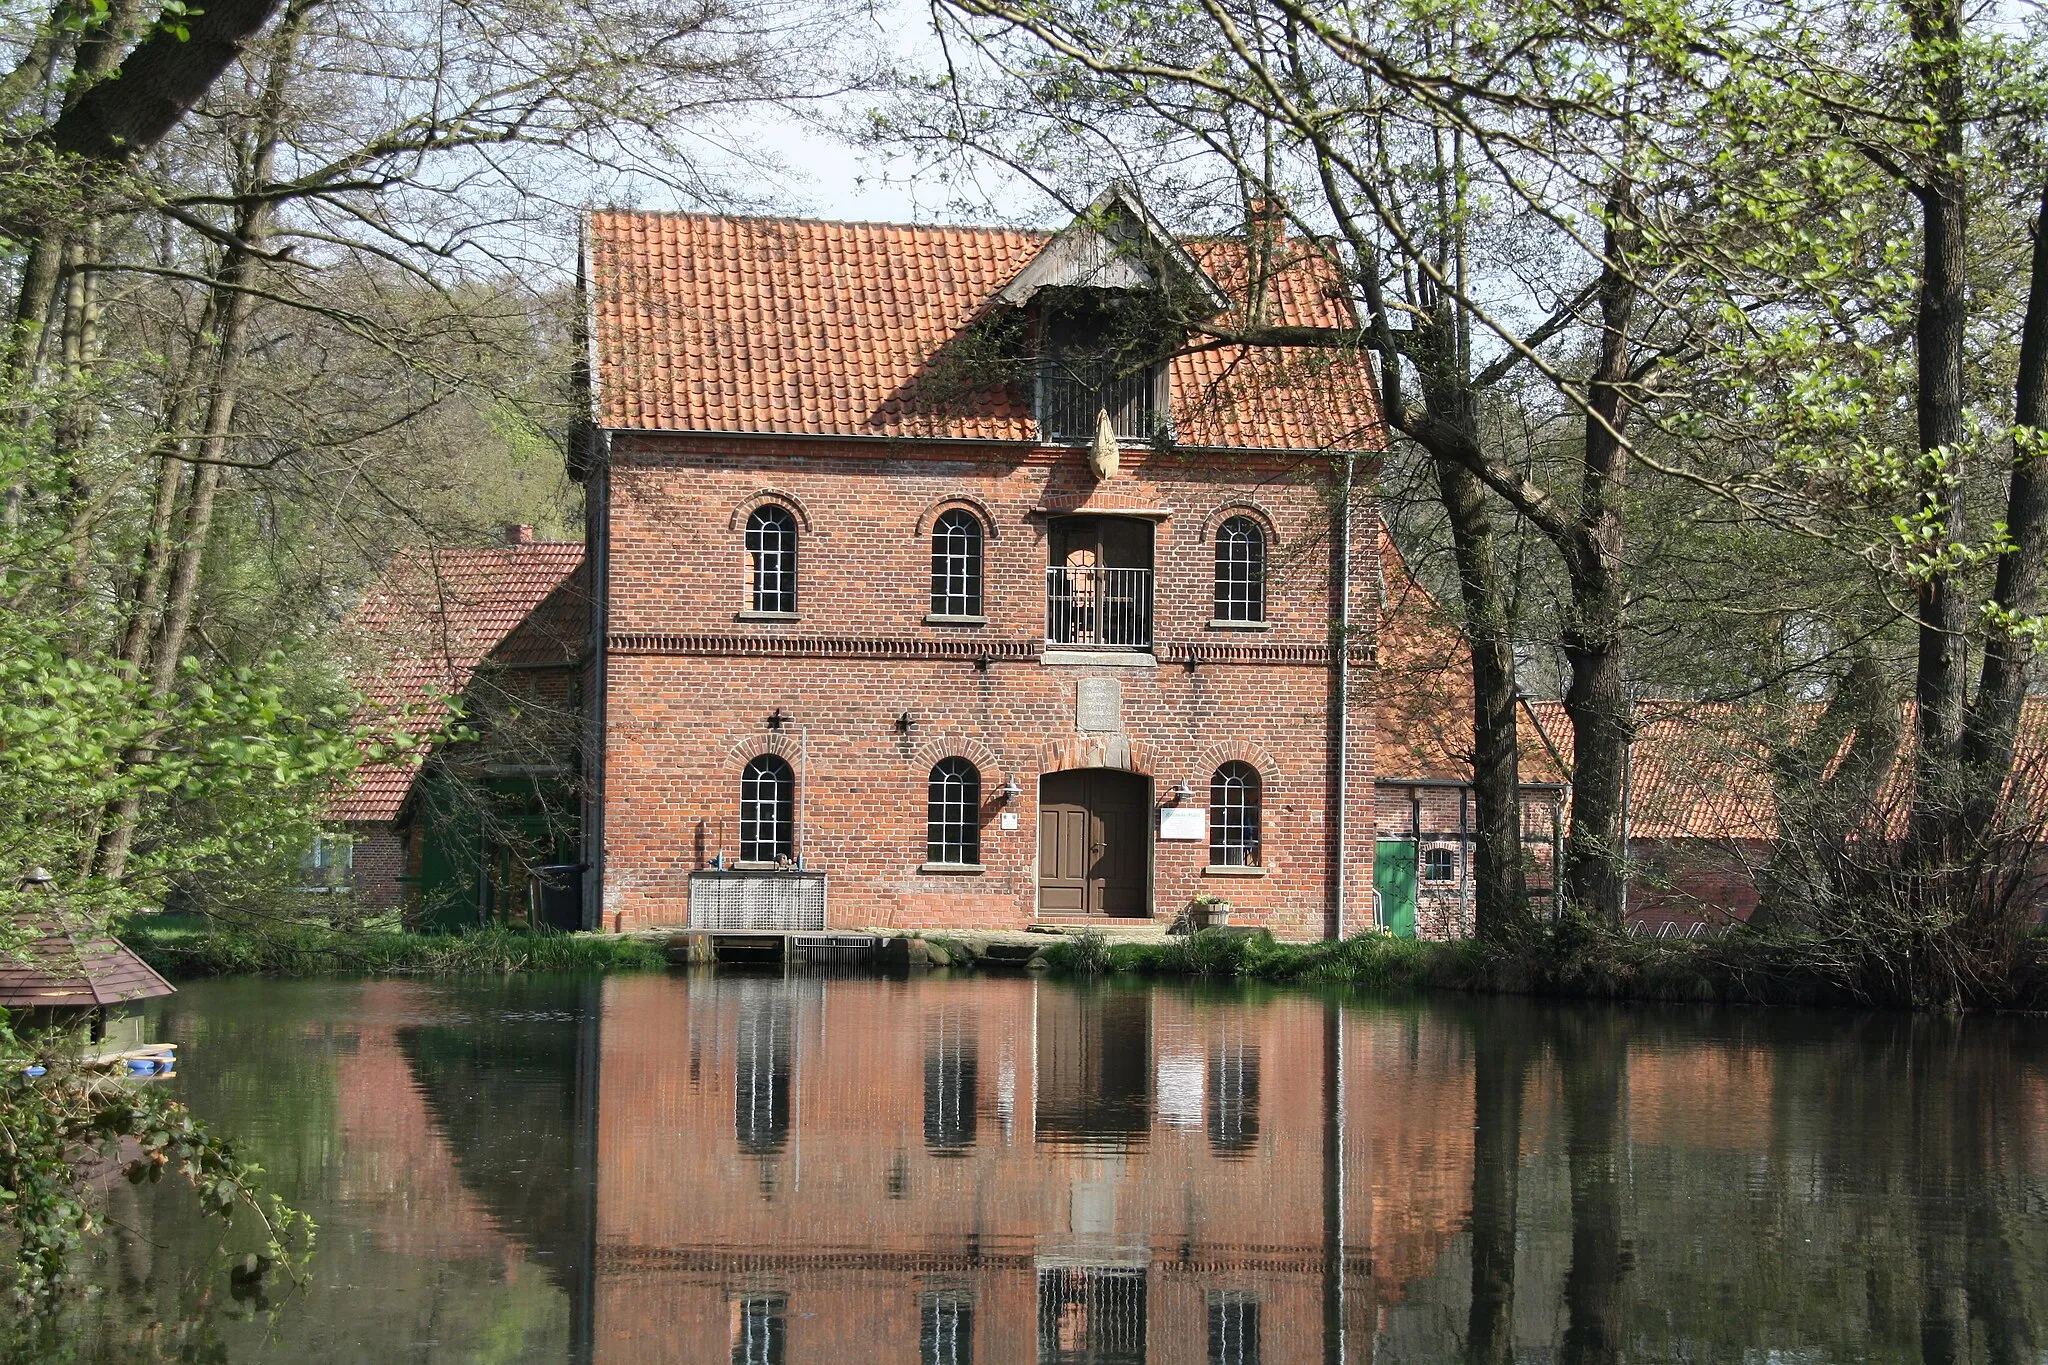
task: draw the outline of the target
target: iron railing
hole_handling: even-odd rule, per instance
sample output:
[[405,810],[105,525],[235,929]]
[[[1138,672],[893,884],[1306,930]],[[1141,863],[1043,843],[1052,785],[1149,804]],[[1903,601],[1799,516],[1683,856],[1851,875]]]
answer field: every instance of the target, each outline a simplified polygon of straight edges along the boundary
[[1047,569],[1047,644],[1108,649],[1145,649],[1151,646],[1152,569],[1056,566]]
[[1155,433],[1155,377],[1149,369],[1119,376],[1100,364],[1078,371],[1073,365],[1047,361],[1040,369],[1038,417],[1041,439],[1051,442],[1086,442],[1094,438],[1101,411],[1108,411],[1116,436],[1132,440],[1149,440]]
[[826,881],[823,874],[775,870],[706,870],[689,874],[689,926],[694,929],[795,932],[824,930],[827,910]]

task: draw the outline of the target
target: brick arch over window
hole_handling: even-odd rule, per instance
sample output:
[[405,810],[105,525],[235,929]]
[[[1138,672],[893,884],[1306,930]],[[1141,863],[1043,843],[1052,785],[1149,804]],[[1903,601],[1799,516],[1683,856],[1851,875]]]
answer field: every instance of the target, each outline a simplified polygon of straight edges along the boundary
[[942,732],[925,738],[913,752],[908,767],[921,779],[941,760],[950,757],[963,757],[974,763],[982,775],[985,786],[991,782],[998,787],[1009,771],[990,747],[978,740],[960,735]]
[[1230,760],[1245,762],[1257,770],[1264,781],[1270,783],[1281,777],[1281,766],[1271,752],[1255,744],[1239,739],[1229,739],[1213,744],[1203,751],[1196,761],[1194,777],[1205,785],[1214,771]]
[[776,488],[762,488],[750,495],[736,506],[729,520],[729,530],[740,531],[752,513],[763,505],[774,503],[787,508],[795,518],[800,532],[807,535],[813,533],[813,521],[804,502],[789,491]]
[[938,516],[946,511],[957,508],[969,511],[982,523],[984,533],[991,539],[999,538],[1000,532],[993,510],[982,498],[968,492],[955,492],[929,502],[918,515],[915,525],[915,534],[920,537],[928,537]]
[[1199,543],[1210,543],[1222,523],[1236,516],[1247,517],[1260,527],[1269,550],[1279,546],[1280,540],[1275,519],[1269,510],[1256,502],[1240,499],[1225,503],[1213,510],[1202,523]]
[[799,740],[794,736],[780,730],[747,735],[729,745],[725,757],[725,765],[736,778],[745,765],[754,758],[766,754],[773,754],[789,762],[793,769],[798,768],[801,755]]
[[1041,746],[1039,770],[1043,773],[1090,768],[1111,768],[1147,775],[1156,773],[1158,764],[1156,751],[1150,743],[1120,734],[1088,735],[1046,742]]

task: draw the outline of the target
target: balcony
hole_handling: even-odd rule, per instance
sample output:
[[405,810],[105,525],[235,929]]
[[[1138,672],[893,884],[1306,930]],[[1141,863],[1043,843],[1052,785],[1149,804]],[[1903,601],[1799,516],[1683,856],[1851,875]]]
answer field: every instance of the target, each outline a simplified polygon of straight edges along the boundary
[[1151,647],[1152,591],[1153,570],[1142,568],[1111,568],[1091,566],[1054,566],[1047,569],[1047,604],[1046,639],[1048,646],[1069,646],[1103,650],[1146,650]]

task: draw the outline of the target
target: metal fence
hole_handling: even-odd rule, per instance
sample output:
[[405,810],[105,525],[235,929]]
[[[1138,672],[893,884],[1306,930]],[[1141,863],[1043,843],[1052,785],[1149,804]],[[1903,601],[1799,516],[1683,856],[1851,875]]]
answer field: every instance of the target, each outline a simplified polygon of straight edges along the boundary
[[820,931],[826,926],[826,877],[821,873],[773,871],[705,871],[691,874],[689,884],[689,926],[694,929],[790,932]]
[[1152,569],[1081,566],[1052,566],[1047,571],[1047,616],[1046,637],[1049,644],[1121,649],[1144,649],[1151,645]]

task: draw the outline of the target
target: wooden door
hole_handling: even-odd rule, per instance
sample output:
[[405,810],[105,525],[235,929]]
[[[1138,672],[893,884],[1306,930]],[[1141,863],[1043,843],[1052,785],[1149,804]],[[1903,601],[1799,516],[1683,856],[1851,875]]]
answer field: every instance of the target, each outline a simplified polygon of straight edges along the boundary
[[1143,777],[1111,770],[1082,770],[1046,775],[1041,782],[1039,828],[1040,838],[1039,913],[1060,916],[1089,915],[1143,917],[1149,914],[1146,855],[1149,842],[1149,794]]

